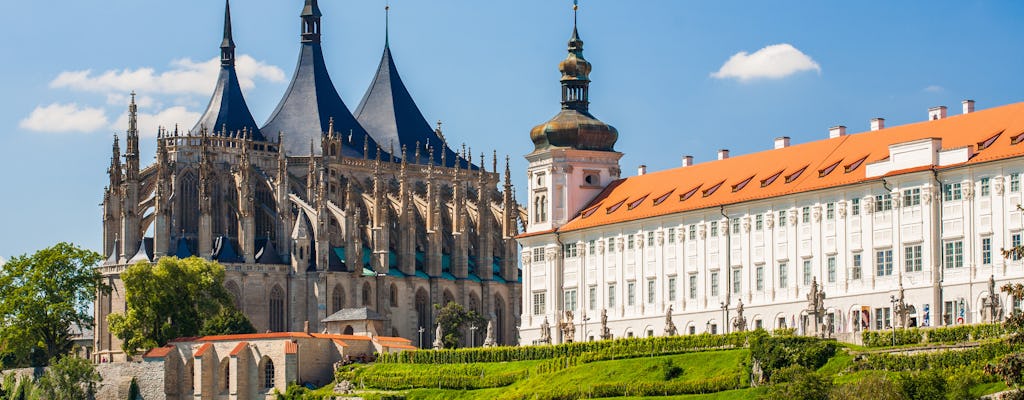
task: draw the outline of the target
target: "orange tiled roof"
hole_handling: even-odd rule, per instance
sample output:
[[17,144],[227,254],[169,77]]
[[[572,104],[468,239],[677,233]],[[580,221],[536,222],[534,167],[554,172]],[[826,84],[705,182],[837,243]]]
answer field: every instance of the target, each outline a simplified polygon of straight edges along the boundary
[[332,341],[337,345],[341,347],[349,347],[348,344],[343,341],[339,339],[333,339]]
[[154,348],[150,350],[143,355],[143,358],[165,358],[168,354],[176,348],[172,345],[168,345],[163,347]]
[[[573,219],[558,230],[563,232],[653,217],[847,185],[878,179],[865,177],[866,165],[889,158],[889,145],[927,138],[941,138],[942,150],[970,147],[975,153],[966,163],[935,168],[940,169],[1004,159],[1024,155],[1024,102],[942,119],[886,128],[881,130],[848,135],[683,167],[615,180]],[[931,169],[926,167],[891,172],[887,175]]]
[[194,354],[194,357],[201,357],[213,346],[212,343],[206,343],[201,346],[198,349]]
[[298,349],[298,346],[296,342],[290,341],[285,341],[284,344],[284,353],[287,354],[296,354]]
[[243,350],[248,346],[248,342],[242,341],[237,344],[229,354],[232,356],[236,356]]
[[171,342],[203,342],[226,341],[239,341],[269,339],[278,339],[285,338],[289,339],[306,338],[314,338],[337,339],[359,341],[367,341],[371,340],[369,337],[363,336],[336,334],[325,334],[297,332],[272,332],[268,333],[222,335],[195,337],[185,337],[172,340]]

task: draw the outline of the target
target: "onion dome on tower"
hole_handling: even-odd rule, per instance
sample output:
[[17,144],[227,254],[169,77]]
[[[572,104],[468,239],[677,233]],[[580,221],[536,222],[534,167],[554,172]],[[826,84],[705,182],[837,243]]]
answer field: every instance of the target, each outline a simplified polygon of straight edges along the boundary
[[354,113],[359,122],[377,142],[386,148],[407,148],[410,154],[421,152],[425,155],[421,160],[408,161],[426,163],[432,149],[434,163],[440,163],[444,158],[450,166],[455,165],[457,159],[456,155],[429,125],[411,96],[399,75],[391,54],[387,29],[390,22],[386,22],[386,32],[384,52],[374,79]]
[[325,64],[321,43],[321,13],[316,0],[306,0],[301,16],[302,24],[301,45],[299,59],[291,82],[283,98],[262,129],[265,132],[284,132],[284,142],[281,146],[289,156],[304,156],[308,154],[310,142],[318,143],[313,150],[316,155],[322,154],[319,144],[323,135],[330,130],[330,122],[333,117],[334,131],[339,133],[342,138],[342,155],[349,157],[363,157],[364,140],[370,149],[379,146],[355,118],[342,100],[331,80]]
[[575,21],[576,6],[574,9],[574,28],[572,36],[568,43],[568,57],[558,65],[561,73],[562,99],[562,109],[552,120],[531,129],[531,139],[535,145],[535,151],[545,150],[552,147],[599,151],[613,151],[619,134],[615,128],[593,117],[589,111],[589,75],[592,65],[583,57],[583,42],[579,37]]
[[221,68],[213,95],[206,109],[192,130],[198,132],[205,127],[210,134],[217,136],[231,136],[238,135],[241,131],[246,130],[253,140],[262,141],[266,140],[258,128],[246,103],[240,87],[235,68],[235,44],[233,40],[230,13],[230,4],[226,0],[223,40],[221,46]]

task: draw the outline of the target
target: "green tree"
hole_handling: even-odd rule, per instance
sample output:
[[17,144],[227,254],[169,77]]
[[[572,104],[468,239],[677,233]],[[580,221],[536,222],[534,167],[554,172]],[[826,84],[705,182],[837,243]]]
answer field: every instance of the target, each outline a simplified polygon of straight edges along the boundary
[[256,333],[256,330],[248,318],[241,312],[231,307],[225,307],[216,315],[206,321],[200,331],[200,335],[204,336],[238,334],[247,334]]
[[0,267],[0,342],[7,353],[4,357],[4,367],[33,365],[38,366],[44,365],[52,358],[65,353],[71,349],[72,324],[84,328],[92,327],[93,319],[89,309],[99,291],[108,290],[100,274],[94,267],[103,258],[99,254],[68,243],[59,243],[51,247],[38,251],[30,256],[24,255],[15,257]]
[[90,361],[75,356],[69,355],[60,358],[50,366],[46,372],[39,380],[37,386],[37,394],[39,398],[53,400],[85,400],[95,398],[97,384],[103,379],[95,369]]
[[[998,376],[1010,387],[1016,389],[1018,396],[1024,397],[1020,387],[1024,386],[1024,353],[1015,352],[1001,358],[996,362],[985,365],[984,372]],[[1024,314],[1018,310],[1014,310],[1003,323],[1005,330],[1008,334],[1007,343],[1013,345],[1024,343]],[[1009,294],[1014,299],[1024,299],[1024,284],[1018,283],[1008,283],[1001,287],[1002,292]],[[1014,259],[1024,258],[1024,246],[1017,246],[1002,251],[1004,257]],[[1019,205],[1018,210],[1024,211]]]
[[476,312],[472,310],[467,310],[460,304],[454,302],[450,302],[443,307],[436,305],[434,306],[439,309],[437,320],[441,326],[444,334],[443,342],[446,349],[453,349],[459,347],[463,336],[462,329],[471,326],[475,326],[480,329],[486,328],[486,320]]
[[128,267],[121,276],[125,289],[126,310],[124,314],[116,313],[109,316],[110,331],[123,341],[122,350],[131,355],[140,350],[162,346],[172,339],[199,334],[204,322],[214,317],[224,308],[233,308],[230,295],[224,287],[224,269],[220,264],[196,257],[181,259],[174,257],[163,257],[155,265],[143,262]]

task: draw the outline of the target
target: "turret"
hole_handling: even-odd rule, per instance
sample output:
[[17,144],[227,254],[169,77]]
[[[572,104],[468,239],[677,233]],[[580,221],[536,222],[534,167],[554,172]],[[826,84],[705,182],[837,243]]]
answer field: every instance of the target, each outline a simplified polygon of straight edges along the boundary
[[154,224],[154,254],[156,258],[170,254],[171,232],[170,222],[171,214],[171,185],[172,167],[170,163],[162,127],[158,134],[157,142],[156,165],[157,170],[155,187]]
[[137,123],[137,106],[135,102],[135,93],[132,92],[129,107],[128,129],[126,133],[125,174],[122,186],[121,229],[120,237],[122,246],[121,254],[125,260],[134,256],[139,247],[141,239],[140,234],[139,195],[139,135]]

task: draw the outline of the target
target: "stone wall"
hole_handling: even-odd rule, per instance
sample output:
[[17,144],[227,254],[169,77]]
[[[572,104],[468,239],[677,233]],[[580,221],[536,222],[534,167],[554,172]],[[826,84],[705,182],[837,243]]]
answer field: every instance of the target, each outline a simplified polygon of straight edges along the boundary
[[106,363],[96,365],[97,370],[103,378],[97,394],[96,400],[127,400],[131,381],[134,376],[143,400],[161,400],[166,398],[164,391],[164,364],[162,360],[154,361]]

